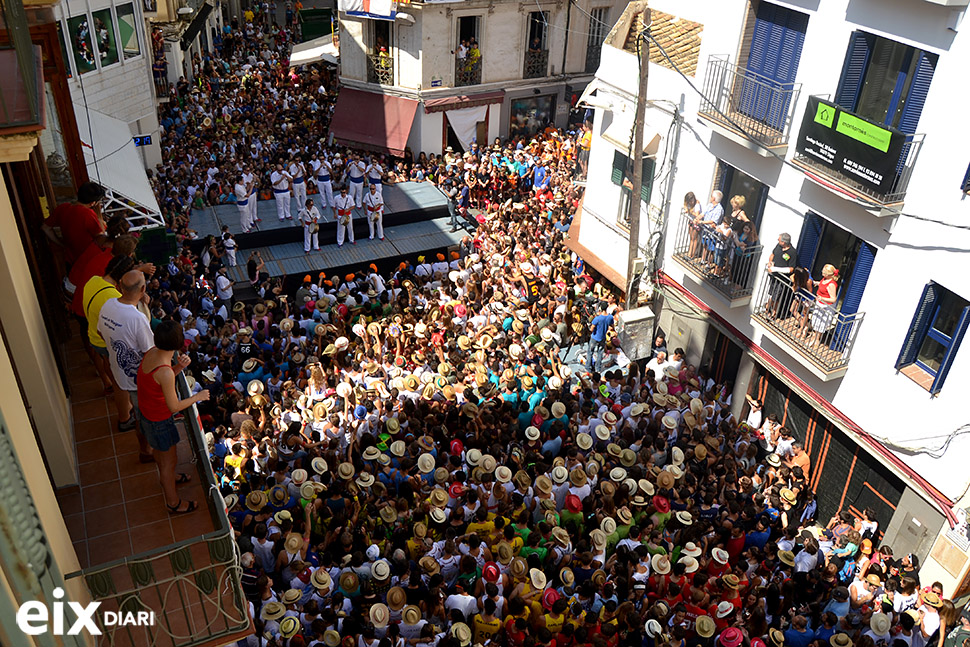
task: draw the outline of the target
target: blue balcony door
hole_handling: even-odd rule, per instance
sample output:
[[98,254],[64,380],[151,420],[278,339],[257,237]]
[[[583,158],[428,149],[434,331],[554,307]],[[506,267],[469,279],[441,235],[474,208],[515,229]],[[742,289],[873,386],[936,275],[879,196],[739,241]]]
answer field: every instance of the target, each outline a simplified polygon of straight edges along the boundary
[[741,83],[741,91],[738,111],[761,122],[777,130],[784,130],[786,118],[792,97],[792,91],[808,23],[808,15],[763,1],[758,3],[755,20],[754,31],[746,64],[747,76]]

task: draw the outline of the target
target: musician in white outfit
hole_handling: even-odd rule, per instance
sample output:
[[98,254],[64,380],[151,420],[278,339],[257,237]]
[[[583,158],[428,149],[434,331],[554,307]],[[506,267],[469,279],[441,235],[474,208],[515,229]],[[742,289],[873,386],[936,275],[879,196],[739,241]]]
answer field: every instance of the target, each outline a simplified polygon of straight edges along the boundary
[[304,248],[305,254],[308,254],[311,248],[311,243],[314,250],[319,250],[319,239],[318,237],[320,214],[312,199],[306,199],[303,207],[298,214],[299,219],[304,229]]
[[318,190],[321,197],[321,209],[332,208],[334,205],[334,198],[332,188],[332,176],[333,170],[329,161],[325,158],[319,156],[311,162],[311,166],[316,179]]
[[370,234],[369,239],[373,239],[375,235],[375,230],[380,240],[384,240],[383,221],[383,215],[384,205],[378,190],[378,185],[371,184],[368,192],[363,199],[363,204],[366,209]]
[[348,189],[346,185],[342,185],[340,190],[340,194],[335,198],[335,206],[337,214],[337,243],[340,248],[344,243],[345,237],[349,236],[349,240],[351,244],[355,244],[352,218],[354,206],[354,201],[348,194]]
[[249,227],[251,228],[261,221],[257,214],[258,194],[258,188],[255,174],[252,171],[251,167],[247,164],[242,175],[243,182],[251,187],[248,198],[249,216]]
[[378,196],[382,199],[382,181],[384,174],[384,170],[378,160],[374,159],[367,167],[365,172],[371,187],[376,186]]
[[278,217],[281,222],[286,219],[293,219],[290,211],[291,189],[292,176],[284,169],[282,164],[277,164],[276,170],[271,175],[271,181],[275,197]]
[[243,233],[248,233],[253,224],[250,218],[250,208],[249,203],[252,186],[245,182],[243,175],[238,175],[234,187],[234,192],[240,220],[241,229]]
[[357,209],[361,208],[361,203],[363,195],[363,184],[366,167],[363,161],[362,162],[356,154],[348,162],[346,172],[347,185],[349,186],[349,193]]
[[302,209],[307,199],[306,174],[306,168],[299,156],[295,156],[290,163],[288,171],[292,179],[292,197],[296,199],[297,209]]

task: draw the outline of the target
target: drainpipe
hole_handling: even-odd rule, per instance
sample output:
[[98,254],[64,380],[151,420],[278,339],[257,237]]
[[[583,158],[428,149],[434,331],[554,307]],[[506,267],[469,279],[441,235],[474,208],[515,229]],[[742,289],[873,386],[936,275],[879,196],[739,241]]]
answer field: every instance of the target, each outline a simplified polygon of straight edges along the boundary
[[569,34],[572,0],[567,0],[567,7],[566,22],[564,34],[564,41],[562,57],[561,73],[565,78],[566,70],[566,62]]

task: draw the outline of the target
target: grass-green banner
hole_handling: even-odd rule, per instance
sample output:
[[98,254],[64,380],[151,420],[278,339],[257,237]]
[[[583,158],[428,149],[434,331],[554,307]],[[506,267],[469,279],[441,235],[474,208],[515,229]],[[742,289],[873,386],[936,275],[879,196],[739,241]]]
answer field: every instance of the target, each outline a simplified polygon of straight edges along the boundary
[[840,111],[836,128],[838,132],[884,152],[888,151],[892,136],[890,131],[879,127],[844,111]]

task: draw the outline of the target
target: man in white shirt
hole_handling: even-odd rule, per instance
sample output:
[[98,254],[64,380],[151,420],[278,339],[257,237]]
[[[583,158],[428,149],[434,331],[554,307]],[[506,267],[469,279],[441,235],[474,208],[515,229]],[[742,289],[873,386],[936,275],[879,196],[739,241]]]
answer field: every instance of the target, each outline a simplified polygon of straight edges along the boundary
[[372,183],[367,194],[363,197],[363,203],[366,209],[370,234],[369,239],[373,240],[375,235],[375,230],[380,240],[384,241],[383,220],[383,214],[384,204],[378,190],[379,184],[376,185]]
[[217,298],[220,306],[224,306],[227,311],[231,311],[233,296],[233,283],[226,275],[226,270],[224,266],[219,269],[215,282]]
[[[144,354],[154,346],[154,338],[148,318],[137,309],[138,303],[143,299],[146,289],[145,274],[138,270],[131,270],[124,275],[118,285],[121,296],[105,302],[100,311],[97,327],[106,344],[112,374],[118,386],[127,397],[129,403],[127,420],[119,422],[119,430],[124,431],[135,429],[135,409],[137,405],[137,389],[136,380],[137,372]],[[152,451],[141,431],[137,431],[140,455],[147,461],[152,457]]]
[[365,170],[370,186],[376,189],[378,195],[382,200],[382,180],[384,173],[382,165],[374,158]]
[[664,377],[663,371],[667,363],[667,357],[666,352],[660,351],[655,357],[648,361],[646,366],[646,370],[653,370],[655,379],[660,380]]
[[248,220],[250,227],[261,221],[257,213],[258,193],[257,188],[256,177],[247,163],[243,170],[242,176],[243,182],[250,187],[248,200],[249,202],[249,218]]
[[307,201],[306,176],[306,169],[300,156],[295,156],[290,163],[288,171],[292,178],[292,194],[296,201],[298,209],[302,209]]
[[250,193],[252,188],[251,184],[246,183],[241,173],[237,178],[234,187],[234,192],[240,220],[240,225],[243,233],[248,233],[253,224],[250,219],[250,205],[249,207]]
[[321,208],[332,208],[334,205],[334,198],[332,188],[332,168],[328,160],[320,156],[310,163],[316,176],[317,187],[321,198]]
[[356,208],[361,208],[363,193],[363,181],[366,168],[364,162],[360,160],[358,155],[354,154],[348,162],[346,173],[350,196],[355,204]]
[[344,244],[345,237],[349,236],[350,243],[355,245],[352,216],[354,205],[353,199],[348,194],[348,187],[345,185],[340,188],[340,193],[335,199],[335,207],[337,219],[337,242],[339,248]]
[[284,169],[282,164],[277,164],[276,168],[271,175],[271,181],[275,197],[278,217],[281,222],[286,219],[293,219],[290,212],[291,188],[292,176]]
[[304,228],[304,248],[305,254],[309,253],[311,246],[311,241],[314,250],[319,250],[319,244],[318,235],[320,214],[313,202],[312,199],[304,199],[304,206],[299,212],[298,217]]

